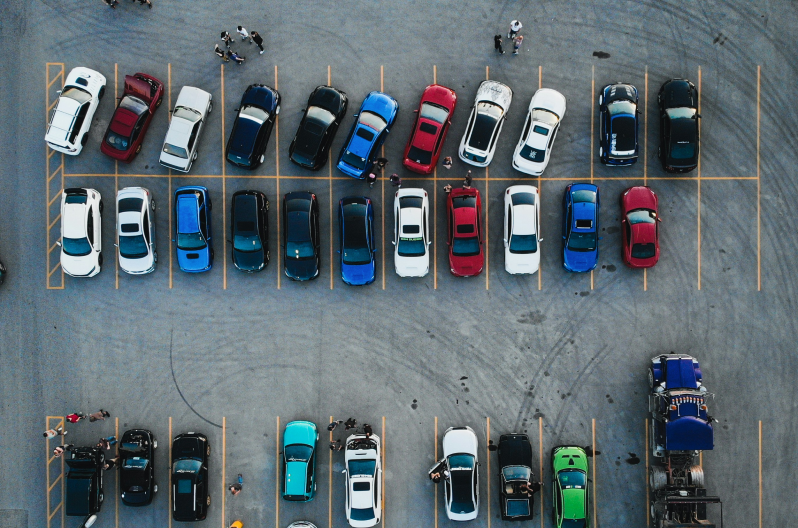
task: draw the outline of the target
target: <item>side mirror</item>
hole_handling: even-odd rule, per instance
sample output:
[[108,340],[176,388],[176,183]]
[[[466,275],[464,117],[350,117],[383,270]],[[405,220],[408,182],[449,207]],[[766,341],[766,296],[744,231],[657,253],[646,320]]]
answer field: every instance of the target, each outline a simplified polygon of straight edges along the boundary
[[57,240],[56,243],[57,246],[61,247],[62,245],[61,241],[59,240]]
[[412,111],[415,113],[418,113],[418,109],[416,109]]
[[174,243],[175,241],[175,239],[173,239],[170,241]]
[[353,117],[358,117],[359,115],[360,114],[357,113],[353,114]]
[[507,239],[505,238],[503,238],[504,243],[506,244],[507,243]]
[[701,118],[702,116],[700,114],[696,113],[695,116],[695,118]]
[[393,244],[391,245],[396,245],[396,242],[394,241],[390,242]]
[[119,247],[118,243],[114,243],[113,246],[117,248]]
[[337,250],[337,253],[339,254],[342,252],[339,250]]
[[428,241],[427,244],[428,246],[432,244],[432,241]]
[[57,90],[57,91],[56,93],[60,95],[62,92],[62,90]]
[[662,218],[658,216],[657,219],[658,222],[662,222]]
[[537,241],[542,242],[544,239],[542,237]]

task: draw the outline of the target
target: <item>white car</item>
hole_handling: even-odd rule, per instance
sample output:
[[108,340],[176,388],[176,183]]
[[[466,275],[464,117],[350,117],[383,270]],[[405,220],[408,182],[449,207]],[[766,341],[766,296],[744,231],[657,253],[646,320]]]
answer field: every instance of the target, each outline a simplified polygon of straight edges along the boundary
[[538,271],[540,262],[540,210],[539,204],[540,198],[538,189],[534,186],[524,185],[507,187],[504,197],[504,207],[505,211],[504,226],[505,270],[511,274],[531,274]]
[[443,437],[443,452],[445,463],[444,481],[446,514],[449,519],[455,521],[466,521],[476,519],[478,515],[479,503],[479,480],[478,441],[475,433],[469,426],[448,428]]
[[208,116],[212,110],[212,94],[195,87],[184,86],[181,90],[176,102],[159,160],[160,164],[166,167],[183,172],[189,172],[192,164],[197,157],[197,151],[200,137]]
[[103,260],[101,250],[101,216],[103,205],[100,193],[94,189],[86,188],[67,188],[62,192],[61,209],[61,237],[57,244],[61,247],[60,262],[63,272],[74,277],[92,277],[100,273]]
[[155,201],[148,189],[140,187],[128,187],[119,190],[117,194],[117,242],[119,267],[128,274],[139,275],[150,273],[154,271],[157,258],[154,223]]
[[346,442],[345,459],[346,468],[344,472],[346,476],[346,515],[350,526],[358,528],[373,527],[381,521],[381,505],[382,499],[381,478],[382,472],[380,456],[380,438],[375,435],[355,434],[348,437]]
[[106,78],[100,73],[85,67],[76,67],[68,74],[55,106],[50,115],[46,133],[45,140],[50,148],[68,155],[78,155],[86,143],[91,123],[99,103],[105,93]]
[[549,162],[552,147],[566,110],[566,100],[563,95],[553,89],[543,88],[536,91],[530,103],[527,116],[519,142],[515,149],[512,165],[515,169],[527,174],[538,176],[542,174]]
[[429,205],[427,192],[422,189],[414,188],[405,188],[396,192],[394,201],[395,223],[394,239],[395,251],[394,260],[396,273],[401,277],[424,277],[429,271],[429,246],[431,242],[429,235],[428,213]]
[[458,152],[460,159],[472,165],[480,167],[487,167],[491,162],[495,152],[496,144],[512,100],[513,92],[507,85],[499,82],[486,80],[480,84],[468,123],[466,131],[461,141]]

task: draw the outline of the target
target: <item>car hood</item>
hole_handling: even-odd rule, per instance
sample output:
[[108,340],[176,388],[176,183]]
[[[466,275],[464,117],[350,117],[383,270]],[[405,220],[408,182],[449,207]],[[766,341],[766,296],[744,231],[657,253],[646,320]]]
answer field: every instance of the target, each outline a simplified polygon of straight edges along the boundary
[[564,265],[568,270],[576,272],[584,272],[589,271],[595,268],[597,264],[598,250],[581,252],[577,251],[573,251],[566,248],[563,255]]
[[697,102],[692,98],[693,90],[686,80],[675,79],[666,83],[661,94],[661,99],[665,108],[676,108],[680,107],[697,108]]
[[374,91],[368,94],[361,106],[361,113],[364,111],[369,111],[381,116],[387,123],[388,129],[392,125],[398,110],[398,102],[390,96],[381,92]]
[[177,248],[176,250],[178,262],[180,269],[184,271],[204,271],[210,267],[210,249],[206,244],[206,247],[200,250],[194,250],[188,251]]
[[559,116],[560,120],[563,118],[566,110],[566,100],[564,96],[555,90],[547,88],[537,90],[532,99],[529,106],[529,112],[537,108],[548,110],[553,112]]
[[270,88],[259,86],[251,86],[244,94],[241,101],[241,108],[245,105],[253,105],[261,107],[270,114],[274,111],[277,105],[277,99],[275,93]]
[[317,276],[319,272],[317,265],[316,257],[312,258],[300,260],[285,259],[285,270],[288,276],[296,280],[308,280]]
[[286,428],[284,434],[283,445],[285,446],[293,444],[303,444],[309,446],[314,447],[316,443],[317,430],[313,424],[309,422],[303,422],[290,422]]
[[263,249],[249,252],[245,252],[233,249],[233,259],[236,266],[243,271],[260,271],[265,265],[265,254]]
[[626,212],[639,208],[643,208],[655,211],[657,210],[657,200],[650,190],[646,188],[632,188],[624,197]]
[[203,115],[205,114],[205,111],[211,98],[211,94],[201,89],[189,86],[184,86],[181,90],[179,95],[175,103],[174,107],[182,106],[195,109]]
[[478,443],[475,433],[469,429],[454,429],[449,431],[444,435],[443,442],[443,456],[447,457],[453,454],[460,453],[465,453],[477,457]]
[[341,271],[343,281],[351,285],[364,285],[372,283],[375,279],[375,264],[373,260],[369,263],[360,265],[354,265],[341,263]]
[[327,110],[337,116],[341,110],[342,102],[342,95],[336,90],[327,86],[321,86],[316,88],[308,102],[308,106],[315,106]]
[[93,250],[88,255],[80,256],[74,256],[68,255],[62,251],[60,259],[60,263],[64,271],[71,276],[89,276],[93,271],[96,271],[97,261],[96,254]]
[[497,104],[503,109],[505,114],[509,109],[512,100],[513,92],[507,85],[496,81],[483,81],[479,86],[476,97],[476,102],[485,101],[489,101]]

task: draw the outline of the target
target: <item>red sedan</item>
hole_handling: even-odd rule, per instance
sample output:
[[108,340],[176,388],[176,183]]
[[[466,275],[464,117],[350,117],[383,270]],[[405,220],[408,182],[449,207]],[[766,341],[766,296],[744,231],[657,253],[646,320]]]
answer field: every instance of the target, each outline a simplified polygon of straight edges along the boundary
[[659,257],[658,225],[661,220],[658,215],[658,197],[647,185],[628,188],[621,196],[623,252],[623,261],[631,268],[652,268],[657,262]]
[[405,148],[403,164],[407,169],[420,174],[431,174],[439,159],[442,146],[451,123],[450,118],[455,109],[457,97],[454,90],[438,84],[427,86],[422,95],[419,109],[415,110],[417,114],[416,121],[411,135]]
[[482,205],[479,191],[472,188],[455,188],[449,194],[447,200],[447,214],[449,258],[451,272],[456,276],[466,277],[479,275],[482,271],[484,264],[483,238],[481,217],[482,213]]
[[164,85],[161,81],[151,76],[141,73],[137,73],[132,76],[125,76],[124,92],[111,120],[101,145],[101,151],[105,154],[120,161],[129,162],[133,160],[142,147],[143,140],[156,108],[161,104],[163,99]]

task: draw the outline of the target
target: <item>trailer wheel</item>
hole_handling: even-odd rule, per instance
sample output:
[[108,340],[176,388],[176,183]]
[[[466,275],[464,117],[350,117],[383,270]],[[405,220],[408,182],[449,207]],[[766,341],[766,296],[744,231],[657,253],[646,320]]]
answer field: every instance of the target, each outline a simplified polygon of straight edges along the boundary
[[667,483],[667,474],[664,468],[657,466],[653,466],[650,468],[649,481],[651,491],[658,491],[664,489]]
[[702,467],[697,465],[695,465],[690,467],[688,475],[688,483],[697,487],[704,487],[705,482],[704,473]]

